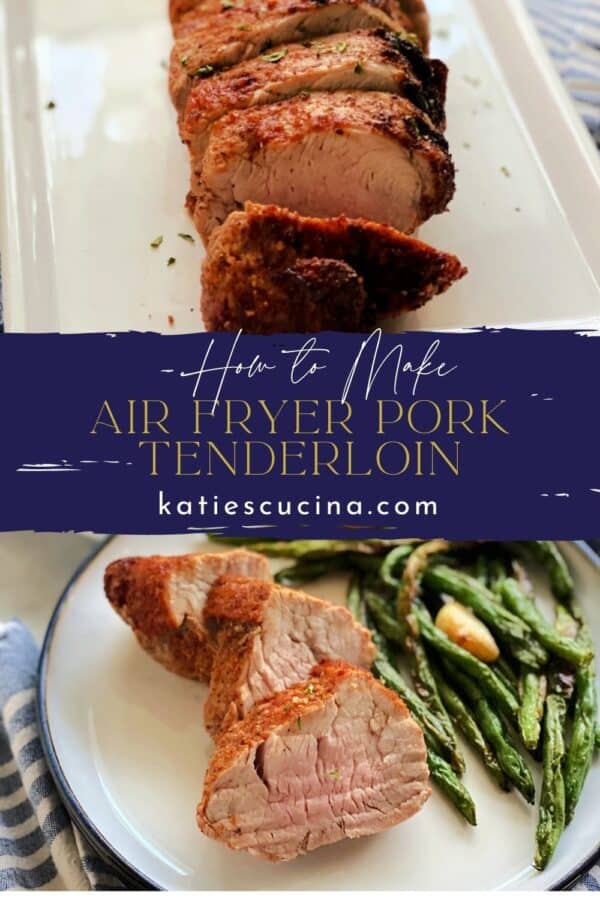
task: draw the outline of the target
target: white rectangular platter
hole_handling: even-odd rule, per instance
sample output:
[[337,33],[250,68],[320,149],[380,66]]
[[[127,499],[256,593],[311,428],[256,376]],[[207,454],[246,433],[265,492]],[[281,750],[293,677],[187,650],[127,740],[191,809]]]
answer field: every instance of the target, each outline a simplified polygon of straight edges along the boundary
[[[172,44],[165,0],[0,0],[0,139],[2,154],[0,240],[6,327],[12,331],[94,331],[141,330],[185,332],[202,330],[198,308],[201,247],[183,241],[176,235],[193,230],[183,207],[189,170],[167,93],[165,64]],[[600,167],[599,156],[570,102],[520,0],[429,0],[434,30],[433,52],[449,64],[448,135],[458,168],[457,194],[450,211],[421,229],[422,238],[459,255],[470,268],[470,276],[420,311],[394,320],[392,328],[455,328],[488,325],[567,327],[600,323]],[[153,251],[149,244],[159,234],[165,235],[163,246]],[[177,264],[166,267],[171,255]]]

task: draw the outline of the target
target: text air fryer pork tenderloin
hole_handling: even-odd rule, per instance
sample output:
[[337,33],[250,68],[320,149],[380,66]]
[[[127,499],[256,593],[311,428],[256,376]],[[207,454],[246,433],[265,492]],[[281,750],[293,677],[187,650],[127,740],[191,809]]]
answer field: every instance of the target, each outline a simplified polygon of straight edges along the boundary
[[274,861],[289,860],[323,845],[380,832],[418,813],[430,795],[425,743],[421,731],[400,699],[367,672],[343,663],[328,662],[316,667],[311,678],[255,706],[247,717],[221,736],[206,775],[203,796],[197,812],[198,825],[205,834],[234,848]]
[[132,629],[140,645],[167,669],[179,675],[194,679],[209,680],[212,662],[212,651],[203,622],[203,608],[210,590],[217,579],[226,575],[271,580],[271,573],[267,560],[261,555],[240,549],[225,553],[166,556],[134,557],[114,561],[106,569],[104,581],[105,592],[114,609]]
[[205,239],[230,213],[248,201],[285,207],[308,216],[347,216],[381,222],[410,233],[431,216],[445,210],[454,193],[454,169],[445,139],[428,117],[406,99],[386,92],[347,92],[302,94],[280,103],[228,113],[212,126],[206,150],[191,185],[195,199],[194,224]]
[[180,122],[180,134],[197,166],[205,151],[210,125],[228,112],[276,102],[306,91],[373,90],[399,94],[412,102],[423,112],[427,113],[436,126],[443,130],[445,123],[444,109],[447,74],[446,66],[439,61],[427,59],[413,42],[394,32],[380,28],[338,34],[280,47],[275,54],[265,54],[204,79],[198,79],[190,91]]
[[346,608],[332,604],[299,591],[254,579],[222,578],[212,589],[204,609],[205,625],[214,648],[209,697],[205,706],[205,724],[212,735],[227,729],[240,719],[245,717],[256,703],[306,679],[316,664],[326,660],[342,660],[369,670],[374,661],[376,650],[368,630],[361,626]]
[[238,7],[224,7],[221,0],[207,0],[200,9],[191,13],[180,23],[170,61],[169,82],[171,97],[177,110],[182,113],[189,93],[198,79],[209,77],[219,70],[265,53],[282,44],[305,41],[315,37],[367,28],[383,27],[391,31],[404,31],[409,22],[401,12],[397,0],[384,0],[380,2],[364,0],[247,0]]
[[202,312],[207,328],[217,331],[245,331],[249,333],[306,332],[328,330],[364,331],[375,325],[375,319],[418,307],[462,277],[467,272],[458,259],[388,227],[363,220],[306,218],[277,207],[248,203],[243,211],[232,213],[211,237],[203,273]]

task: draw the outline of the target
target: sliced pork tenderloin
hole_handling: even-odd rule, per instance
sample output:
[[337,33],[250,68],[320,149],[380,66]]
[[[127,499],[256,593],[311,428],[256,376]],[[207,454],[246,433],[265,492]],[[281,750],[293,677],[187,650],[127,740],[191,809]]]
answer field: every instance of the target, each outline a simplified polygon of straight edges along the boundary
[[181,137],[188,146],[196,163],[204,155],[210,125],[230,111],[272,103],[306,91],[362,90],[395,93],[408,99],[429,116],[435,126],[443,130],[445,123],[444,111],[447,71],[442,61],[426,59],[416,45],[397,34],[381,28],[339,34],[279,47],[275,53],[263,55],[196,82],[189,95],[180,124]]
[[346,608],[276,584],[238,577],[221,579],[212,589],[205,607],[205,624],[214,648],[209,694],[205,706],[205,724],[210,734],[217,734],[244,717],[256,703],[306,679],[316,664],[326,660],[340,660],[369,669],[377,654],[368,630],[360,625]]
[[[278,243],[275,254],[259,245],[244,249],[233,258],[218,251],[214,258],[209,258],[203,269],[203,290],[201,303],[206,331],[244,331],[250,334],[304,333],[323,331],[365,332],[375,325],[375,310],[367,295],[362,278],[348,263],[330,258],[300,258],[294,253],[288,254],[286,246]],[[264,260],[275,255],[282,261],[286,256],[290,262],[272,269]]]
[[248,333],[311,332],[327,330],[366,331],[374,325],[376,319],[416,308],[447,289],[467,272],[456,257],[437,250],[392,228],[371,222],[340,217],[325,219],[303,217],[279,207],[247,203],[243,211],[232,213],[210,238],[202,276],[202,311],[205,327],[210,331],[237,331],[242,329]]
[[[410,30],[415,32],[419,38],[423,49],[427,52],[430,34],[429,17],[424,0],[400,0],[400,8],[408,18]],[[206,11],[207,0],[169,0],[169,12],[172,25],[176,31],[180,28],[181,20],[189,13],[193,11]],[[239,2],[233,4],[239,8]]]
[[391,31],[406,32],[406,26],[410,24],[401,11],[397,0],[294,0],[245,0],[242,6],[224,7],[221,0],[205,0],[201,10],[194,10],[180,21],[169,67],[169,87],[173,102],[179,113],[183,112],[189,92],[198,81],[245,60],[267,53],[274,59],[278,45],[308,40],[316,37],[368,28],[383,27]]
[[425,743],[420,729],[401,700],[366,671],[341,662],[327,662],[317,667],[308,681],[298,684],[257,705],[246,718],[221,736],[206,775],[203,796],[197,812],[197,822],[204,834],[236,850],[242,850],[274,862],[289,860],[316,848],[342,840],[376,834],[409,818],[420,810],[430,795]]
[[307,216],[328,217],[342,215],[388,224],[408,234],[434,214],[445,210],[454,193],[454,168],[444,136],[432,125],[431,120],[406,99],[385,92],[341,92],[301,94],[283,102],[228,113],[212,126],[206,150],[200,161],[193,160],[194,222],[204,240],[234,211],[247,201],[282,206]]
[[[336,330],[356,332],[370,329],[375,323],[375,310],[367,295],[362,278],[347,262],[329,258],[299,258],[281,242],[270,248],[259,245],[247,246],[234,257],[229,256],[230,238],[224,235],[225,255],[218,249],[213,259],[209,257],[203,269],[204,286],[201,303],[206,331],[236,331],[243,329],[246,333],[267,334]],[[276,256],[282,264],[272,269],[264,260]],[[229,220],[219,231],[228,228]]]
[[132,629],[140,645],[155,659],[170,671],[187,678],[208,680],[212,663],[212,651],[202,619],[204,605],[212,585],[222,576],[227,575],[261,579],[263,583],[271,578],[270,566],[264,556],[241,549],[216,554],[204,553],[170,556],[134,557],[116,560],[106,568],[104,580],[105,592],[113,608]]
[[411,23],[412,28],[418,37],[423,51],[427,53],[429,51],[430,33],[430,19],[425,0],[401,0],[401,6],[402,10],[409,19]]

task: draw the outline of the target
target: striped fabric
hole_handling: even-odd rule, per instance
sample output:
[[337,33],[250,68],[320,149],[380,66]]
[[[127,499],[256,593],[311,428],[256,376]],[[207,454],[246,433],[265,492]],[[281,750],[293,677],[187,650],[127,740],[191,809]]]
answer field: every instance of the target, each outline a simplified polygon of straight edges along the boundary
[[38,729],[35,697],[37,676],[38,651],[29,632],[20,624],[12,622],[0,626],[0,889],[109,890],[118,889],[123,886],[106,865],[95,856],[72,825],[59,799],[43,755]]
[[599,147],[600,143],[600,0],[526,0],[528,7],[573,99]]

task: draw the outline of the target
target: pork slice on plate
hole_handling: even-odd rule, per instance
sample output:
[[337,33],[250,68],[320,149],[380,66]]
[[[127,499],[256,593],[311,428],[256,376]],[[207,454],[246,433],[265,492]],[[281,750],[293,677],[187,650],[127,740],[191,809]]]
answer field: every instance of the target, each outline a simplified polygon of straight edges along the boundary
[[247,0],[239,6],[224,6],[221,0],[206,0],[201,9],[191,12],[180,22],[169,68],[169,83],[172,100],[178,111],[182,113],[189,92],[198,81],[211,76],[219,70],[264,53],[271,54],[277,53],[277,46],[285,43],[298,42],[325,35],[381,26],[393,31],[405,31],[409,23],[396,0],[291,0]]
[[409,818],[420,810],[430,795],[425,743],[420,729],[400,699],[366,671],[341,662],[327,662],[317,667],[310,678],[257,705],[246,718],[222,735],[209,765],[196,818],[203,833],[229,846],[275,862],[291,859],[328,843],[378,833]]
[[[399,0],[399,8],[407,16],[409,29],[417,34],[424,50],[428,48],[430,32],[429,18],[424,0]],[[170,18],[176,32],[181,27],[181,23],[188,13],[200,13],[207,10],[207,0],[169,0],[169,8]],[[233,4],[238,9],[244,6],[243,0],[238,0]]]
[[212,586],[221,576],[228,575],[261,579],[263,583],[271,578],[270,566],[264,556],[241,549],[223,553],[202,553],[173,556],[134,557],[116,560],[106,568],[104,582],[105,592],[113,608],[132,629],[140,645],[168,670],[188,678],[208,680],[212,662],[212,651],[203,622],[203,609]]
[[205,707],[205,724],[212,735],[228,728],[239,719],[244,717],[257,702],[307,678],[314,666],[324,660],[344,660],[355,665],[370,668],[375,658],[376,651],[368,630],[361,626],[346,608],[279,585],[241,578],[223,578],[212,590],[205,608],[205,624],[215,647],[209,694]]
[[228,113],[212,125],[205,153],[194,169],[192,192],[195,196],[194,221],[204,239],[234,211],[247,201],[282,206],[307,216],[328,217],[342,215],[390,225],[400,231],[410,233],[433,214],[445,211],[455,191],[454,168],[445,139],[425,114],[404,98],[386,92],[340,91],[303,94],[282,102]]
[[211,124],[230,111],[276,102],[305,91],[367,90],[395,93],[408,99],[429,116],[435,126],[443,129],[445,124],[444,110],[447,74],[446,66],[440,60],[429,60],[413,42],[398,34],[382,28],[331,35],[294,44],[287,44],[207,78],[197,80],[190,92],[180,122],[181,137],[189,146],[193,158],[198,161],[204,153]]
[[435,295],[446,290],[467,271],[455,256],[439,251],[394,229],[371,222],[340,217],[325,219],[303,217],[282,208],[248,203],[243,211],[232,213],[211,237],[203,270],[202,312],[206,329],[215,331],[244,329],[247,333],[310,332],[329,330],[366,331],[372,327],[376,319],[418,307]]

